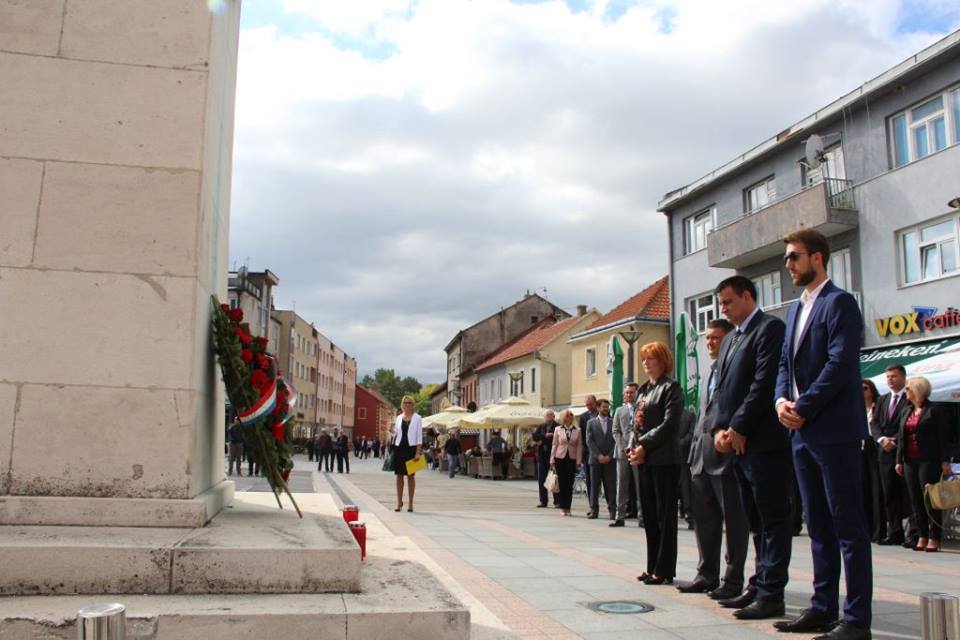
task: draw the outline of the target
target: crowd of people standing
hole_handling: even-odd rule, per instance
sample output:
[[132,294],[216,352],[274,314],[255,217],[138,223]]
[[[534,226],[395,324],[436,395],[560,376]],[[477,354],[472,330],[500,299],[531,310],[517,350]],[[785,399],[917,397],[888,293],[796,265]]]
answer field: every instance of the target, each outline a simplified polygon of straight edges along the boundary
[[[743,620],[782,618],[798,512],[792,504],[795,487],[803,506],[813,564],[813,594],[808,607],[795,617],[773,623],[778,632],[818,633],[825,640],[859,640],[871,638],[873,577],[870,542],[902,545],[920,551],[938,551],[942,536],[942,515],[924,504],[923,487],[949,473],[950,422],[941,407],[930,402],[931,384],[923,377],[906,378],[904,367],[895,364],[887,370],[888,393],[881,395],[871,381],[860,379],[859,355],[862,318],[855,298],[828,280],[829,245],[819,232],[804,229],[785,237],[784,264],[802,295],[788,310],[786,323],[759,309],[755,284],[743,275],[725,279],[714,288],[724,318],[709,322],[705,338],[711,366],[697,415],[684,410],[681,386],[672,378],[673,354],[663,342],[646,343],[639,351],[647,382],[624,388],[624,404],[612,412],[608,399],[586,398],[587,411],[576,419],[570,410],[548,415],[535,432],[540,487],[552,468],[560,482],[553,504],[569,517],[575,474],[584,467],[589,501],[588,518],[599,518],[601,489],[611,528],[636,517],[646,533],[646,570],[636,578],[649,585],[673,584],[676,575],[679,510],[693,517],[699,556],[696,577],[675,586],[681,593],[704,593]],[[757,561],[748,579],[745,566],[751,536]],[[839,582],[844,573],[847,593],[841,608]],[[547,507],[550,495],[542,487],[538,507]],[[910,515],[900,509],[903,496],[909,496]],[[639,514],[630,510],[638,501]]]

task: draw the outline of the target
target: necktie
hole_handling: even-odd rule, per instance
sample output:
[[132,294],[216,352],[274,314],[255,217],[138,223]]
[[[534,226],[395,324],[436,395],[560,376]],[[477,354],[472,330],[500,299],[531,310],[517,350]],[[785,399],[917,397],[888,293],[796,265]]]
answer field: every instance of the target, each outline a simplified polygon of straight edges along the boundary
[[896,407],[898,400],[899,394],[892,394],[889,405],[888,410],[888,418],[892,418],[894,415]]
[[709,402],[712,398],[715,391],[716,385],[716,364],[711,366],[708,382],[708,386],[707,401]]

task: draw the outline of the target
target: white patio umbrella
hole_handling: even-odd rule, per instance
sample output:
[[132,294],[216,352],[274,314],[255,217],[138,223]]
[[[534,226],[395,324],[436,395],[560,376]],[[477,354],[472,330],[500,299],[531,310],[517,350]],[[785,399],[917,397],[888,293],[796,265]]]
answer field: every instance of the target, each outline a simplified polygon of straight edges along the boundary
[[536,426],[543,422],[546,408],[531,404],[527,401],[520,398],[511,397],[501,402],[485,406],[474,413],[465,415],[460,421],[460,425],[465,428],[484,429],[493,429]]
[[432,415],[422,418],[422,427],[440,427],[445,429],[458,427],[462,417],[469,414],[468,410],[459,406],[453,405],[448,407],[444,410]]

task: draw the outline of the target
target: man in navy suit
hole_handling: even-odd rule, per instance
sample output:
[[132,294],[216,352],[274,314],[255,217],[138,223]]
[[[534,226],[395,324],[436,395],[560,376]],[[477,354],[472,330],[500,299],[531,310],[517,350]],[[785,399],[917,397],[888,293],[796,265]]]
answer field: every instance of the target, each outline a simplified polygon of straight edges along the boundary
[[[830,251],[825,237],[815,230],[802,229],[785,237],[785,263],[795,285],[805,287],[800,300],[790,308],[776,387],[776,407],[780,422],[792,432],[792,445],[795,468],[810,537],[814,572],[814,592],[810,605],[797,619],[774,624],[781,631],[803,632],[832,630],[817,638],[829,640],[870,640],[871,634],[872,567],[870,537],[863,502],[860,443],[868,434],[859,365],[862,318],[856,299],[829,281],[826,271]],[[843,622],[837,623],[841,554],[846,577],[846,594]]]
[[784,487],[789,486],[789,441],[787,431],[779,424],[774,407],[776,373],[785,333],[784,323],[776,317],[766,314],[757,306],[755,284],[745,276],[733,276],[720,282],[716,289],[720,310],[736,328],[724,337],[717,363],[716,387],[709,407],[712,413],[715,448],[722,453],[734,452],[734,470],[756,550],[756,570],[748,588],[741,596],[719,601],[723,607],[736,608],[735,617],[746,620],[778,617],[784,615],[784,589],[787,583],[792,541],[789,501],[784,498]]

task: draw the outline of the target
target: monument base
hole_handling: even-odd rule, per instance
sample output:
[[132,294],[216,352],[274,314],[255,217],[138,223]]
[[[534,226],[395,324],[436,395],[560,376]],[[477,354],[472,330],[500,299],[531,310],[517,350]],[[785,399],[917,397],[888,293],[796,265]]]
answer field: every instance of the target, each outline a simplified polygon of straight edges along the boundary
[[65,526],[12,525],[0,527],[0,595],[52,594],[200,594],[357,592],[360,588],[360,549],[328,494],[300,494],[297,499],[305,513],[301,520],[291,509],[278,510],[272,494],[248,492],[224,509],[205,526],[196,529],[141,527]]
[[224,481],[192,499],[158,499],[38,496],[0,496],[0,525],[43,526],[130,527],[195,528],[202,527],[214,517],[233,500],[235,485],[232,481]]

